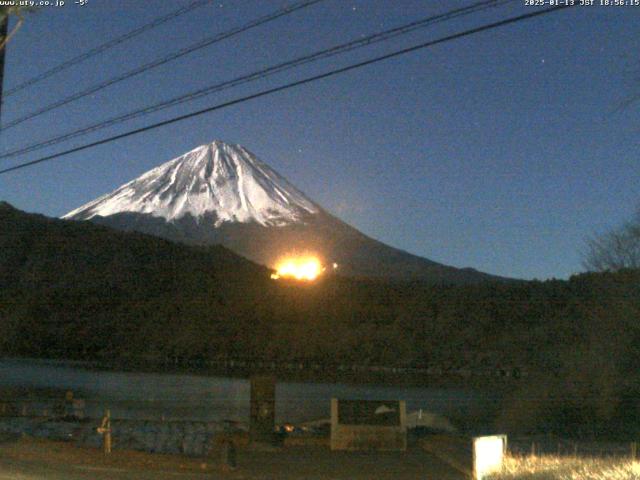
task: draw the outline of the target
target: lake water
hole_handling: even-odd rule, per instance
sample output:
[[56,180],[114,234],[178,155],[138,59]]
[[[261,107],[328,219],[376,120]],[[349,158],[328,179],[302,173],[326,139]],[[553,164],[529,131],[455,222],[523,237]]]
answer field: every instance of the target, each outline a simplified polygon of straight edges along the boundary
[[[37,389],[71,390],[86,401],[85,414],[91,417],[100,417],[106,408],[110,408],[113,418],[185,420],[209,421],[232,420],[246,423],[249,415],[249,381],[245,379],[189,374],[138,373],[95,370],[62,363],[31,360],[0,359],[0,387],[19,387]],[[329,417],[331,397],[358,399],[386,400],[397,399],[406,401],[408,412],[420,409],[445,416],[462,417],[474,417],[495,402],[495,398],[482,394],[459,389],[319,383],[279,382],[276,387],[276,423],[290,422],[296,423]]]

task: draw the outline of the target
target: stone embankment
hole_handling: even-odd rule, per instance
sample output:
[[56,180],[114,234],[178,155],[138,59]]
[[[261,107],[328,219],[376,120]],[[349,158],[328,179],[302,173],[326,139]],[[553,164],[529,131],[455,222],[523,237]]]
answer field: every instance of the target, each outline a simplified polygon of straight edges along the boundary
[[[223,422],[175,421],[143,420],[111,420],[111,427],[113,449],[134,450],[156,453],[184,454],[194,456],[203,456],[212,451],[223,434],[240,433],[245,429],[240,425],[233,425]],[[101,421],[92,419],[76,420],[53,419],[40,417],[0,417],[0,433],[25,435],[31,437],[74,442],[79,445],[99,448],[102,444],[102,437],[97,431]]]

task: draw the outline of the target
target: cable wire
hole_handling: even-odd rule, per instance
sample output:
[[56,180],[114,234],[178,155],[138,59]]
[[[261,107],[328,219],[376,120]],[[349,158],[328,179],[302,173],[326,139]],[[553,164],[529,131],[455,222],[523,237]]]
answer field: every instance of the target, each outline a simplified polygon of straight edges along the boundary
[[157,18],[149,23],[135,29],[121,36],[115,38],[76,56],[53,67],[15,86],[4,93],[5,98],[37,83],[103,52],[157,27],[187,13],[207,4],[213,0],[196,0],[188,5],[174,11],[166,15]]
[[311,6],[325,0],[303,0],[277,10],[243,25],[205,39],[122,74],[78,92],[11,121],[3,125],[0,131],[7,130],[31,119],[97,92],[112,85],[128,79],[175,60],[181,57],[229,38],[304,8]]
[[323,79],[331,77],[389,59],[450,41],[511,24],[570,8],[573,5],[562,5],[532,12],[485,25],[453,34],[437,39],[399,50],[364,61],[292,82],[280,86],[265,90],[183,115],[169,119],[113,136],[30,161],[0,170],[0,175],[38,164],[101,145],[171,124],[258,98]]
[[91,125],[20,148],[0,153],[0,159],[10,158],[35,151],[90,133],[133,119],[234,87],[271,76],[289,69],[341,54],[400,36],[424,27],[483,10],[496,7],[515,0],[485,0],[466,7],[455,9],[438,15],[432,16],[362,38],[322,50],[245,75],[166,100],[157,104],[139,109],[95,123]]

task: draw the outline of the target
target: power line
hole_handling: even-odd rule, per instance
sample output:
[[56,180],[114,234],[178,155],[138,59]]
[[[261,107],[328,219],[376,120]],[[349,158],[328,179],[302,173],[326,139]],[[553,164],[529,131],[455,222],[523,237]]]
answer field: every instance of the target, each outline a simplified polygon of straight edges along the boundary
[[197,0],[187,5],[180,8],[166,15],[158,17],[149,23],[135,29],[121,36],[115,38],[76,56],[53,67],[17,85],[6,92],[5,97],[7,97],[39,82],[88,59],[157,27],[187,13],[207,4],[213,0]]
[[382,61],[443,43],[500,27],[568,8],[572,5],[564,5],[536,11],[488,24],[400,50],[364,61],[316,75],[229,101],[143,127],[64,151],[0,170],[0,175],[91,148],[181,121],[275,93],[347,72]]
[[152,69],[170,62],[188,54],[249,30],[269,22],[325,0],[303,0],[275,11],[243,25],[205,39],[160,58],[117,76],[45,106],[37,110],[9,122],[2,126],[0,131],[9,129],[26,121],[82,98],[95,93],[114,84],[133,77]]
[[420,28],[508,3],[515,0],[485,0],[465,7],[456,9],[438,15],[432,16],[362,38],[322,50],[245,75],[200,89],[174,98],[93,124],[83,128],[20,148],[0,153],[0,159],[10,158],[32,152],[50,146],[136,118],[209,95],[217,92],[267,77],[301,65],[327,58],[406,34]]

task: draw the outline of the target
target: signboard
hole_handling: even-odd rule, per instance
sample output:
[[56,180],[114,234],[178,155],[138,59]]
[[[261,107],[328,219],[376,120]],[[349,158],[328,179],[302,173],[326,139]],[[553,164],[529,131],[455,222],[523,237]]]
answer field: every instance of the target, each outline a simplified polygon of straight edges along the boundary
[[345,400],[331,399],[331,450],[384,450],[388,451],[397,450],[406,450],[406,407],[404,401],[392,400],[387,401],[369,400]]
[[506,435],[495,435],[493,436],[473,437],[473,458],[475,479],[480,480],[493,473],[499,472],[502,468],[504,455],[507,447],[507,439]]
[[344,425],[367,425],[396,426],[400,425],[400,401],[373,401],[351,400],[340,400],[338,403],[338,423]]

